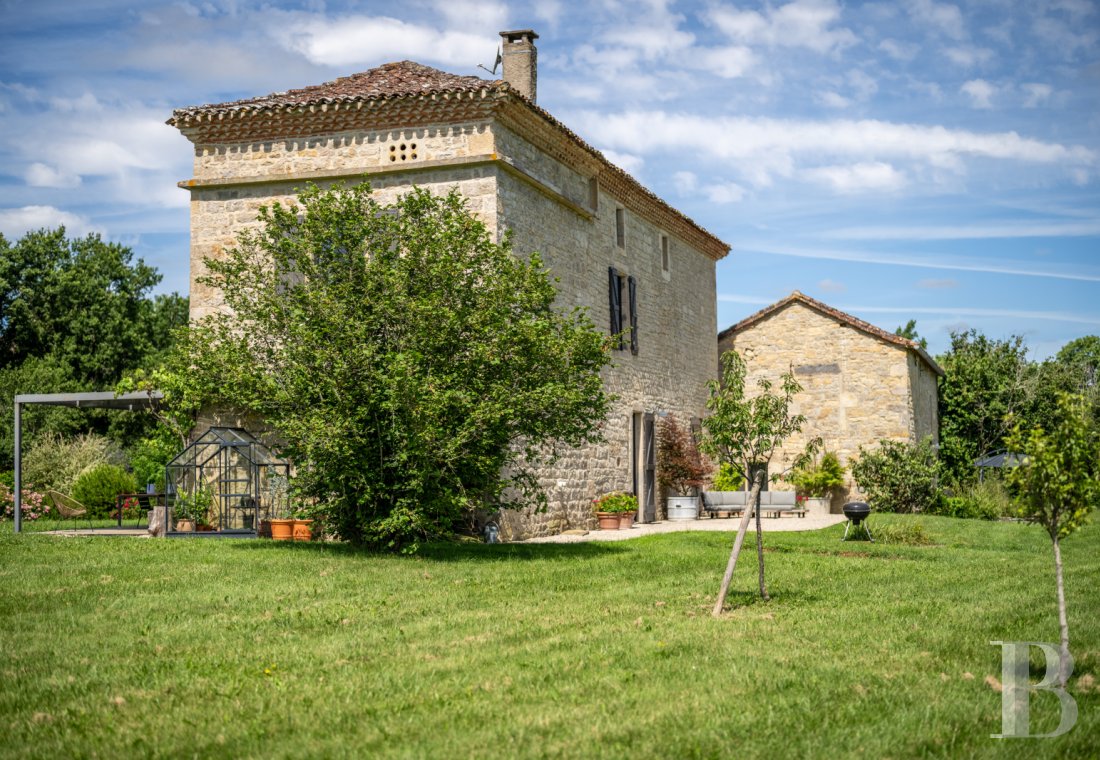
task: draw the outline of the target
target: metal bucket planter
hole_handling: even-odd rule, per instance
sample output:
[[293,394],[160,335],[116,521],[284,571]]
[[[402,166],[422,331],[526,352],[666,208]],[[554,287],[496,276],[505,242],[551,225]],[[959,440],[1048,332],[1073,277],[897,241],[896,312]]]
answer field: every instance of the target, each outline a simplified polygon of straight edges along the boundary
[[669,496],[667,499],[667,519],[670,521],[686,521],[698,519],[698,496]]
[[830,515],[831,501],[828,497],[816,498],[818,497],[808,497],[803,500],[803,505],[809,517],[824,517]]

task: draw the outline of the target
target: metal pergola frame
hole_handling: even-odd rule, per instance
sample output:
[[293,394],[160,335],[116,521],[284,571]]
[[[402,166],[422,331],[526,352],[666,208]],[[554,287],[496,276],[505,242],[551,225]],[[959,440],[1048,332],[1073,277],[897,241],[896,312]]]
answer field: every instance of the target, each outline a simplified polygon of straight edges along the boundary
[[110,391],[39,394],[21,394],[14,397],[14,533],[20,533],[22,520],[21,513],[22,467],[21,446],[21,410],[23,405],[32,404],[73,407],[74,408],[102,408],[127,411],[154,408],[163,397],[163,392],[154,390],[119,394]]

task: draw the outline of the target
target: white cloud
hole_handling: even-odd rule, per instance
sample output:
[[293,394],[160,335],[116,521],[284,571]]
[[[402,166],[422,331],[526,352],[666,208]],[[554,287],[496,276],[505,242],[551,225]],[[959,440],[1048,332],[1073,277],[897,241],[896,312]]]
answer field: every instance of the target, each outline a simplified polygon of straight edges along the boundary
[[851,100],[834,92],[828,91],[816,94],[815,99],[823,105],[830,108],[843,109],[851,105]]
[[1049,84],[1035,83],[1025,83],[1020,86],[1026,95],[1023,104],[1024,108],[1034,108],[1048,101],[1053,92],[1053,88]]
[[1024,222],[1006,221],[990,226],[975,225],[969,226],[938,226],[934,225],[911,227],[862,227],[838,229],[822,233],[823,237],[851,240],[949,240],[1060,237],[1086,237],[1100,235],[1100,219],[1081,222]]
[[967,95],[971,98],[971,103],[972,107],[980,109],[987,109],[992,108],[992,98],[997,94],[997,87],[982,79],[976,79],[965,82],[960,88],[960,93]]
[[918,22],[934,28],[953,39],[962,39],[967,36],[961,11],[956,5],[936,3],[932,0],[910,0],[908,8],[911,18]]
[[44,228],[55,228],[63,225],[70,235],[81,236],[97,230],[91,224],[87,218],[50,206],[32,205],[19,208],[0,209],[0,233],[10,240],[18,239],[28,232]]
[[643,168],[645,163],[642,157],[628,153],[624,153],[606,149],[601,151],[610,162],[623,169],[630,174],[637,177]]
[[835,293],[845,292],[848,288],[844,283],[832,280],[827,278],[818,282],[817,287],[824,292]]
[[408,59],[429,61],[467,69],[489,58],[489,52],[495,52],[500,40],[495,34],[439,29],[388,17],[359,15],[331,16],[297,12],[268,11],[271,19],[268,29],[270,36],[285,49],[298,53],[314,64],[342,67]]
[[878,162],[838,166],[818,167],[806,170],[803,174],[808,180],[829,186],[839,193],[847,194],[871,191],[890,192],[899,190],[907,184],[906,176],[889,164]]
[[931,278],[926,278],[917,281],[917,287],[924,289],[952,289],[956,288],[960,285],[957,280],[952,278],[941,278],[937,279]]
[[508,8],[506,4],[489,0],[433,0],[431,4],[435,13],[446,19],[445,28],[474,32],[489,30],[496,31],[513,28],[508,25]]
[[847,79],[850,85],[855,91],[858,97],[863,100],[868,99],[876,93],[878,89],[877,81],[872,77],[859,69],[853,69],[847,73]]
[[79,186],[81,182],[80,176],[72,173],[63,171],[41,163],[35,162],[30,165],[24,175],[25,180],[28,185],[35,187],[64,188],[71,188]]
[[563,8],[560,0],[540,0],[535,5],[533,10],[535,17],[541,21],[546,22],[551,28],[556,28],[562,19],[563,13]]
[[734,183],[731,182],[727,183],[711,184],[704,187],[703,190],[710,202],[717,204],[728,204],[740,202],[745,196],[746,192],[744,188]]
[[695,191],[698,185],[698,180],[696,175],[689,171],[678,171],[673,176],[673,184],[677,192],[682,195],[686,195]]
[[692,51],[690,62],[695,62],[695,67],[709,72],[719,77],[730,79],[744,76],[757,62],[757,58],[748,47],[740,46],[728,46],[717,48],[704,48]]
[[600,134],[601,145],[642,155],[656,151],[692,155],[703,161],[723,161],[755,186],[767,186],[776,177],[793,177],[803,160],[815,165],[830,159],[865,166],[852,174],[852,183],[863,177],[869,183],[876,179],[888,186],[896,186],[899,179],[881,167],[868,169],[878,163],[908,160],[941,167],[958,165],[959,160],[977,157],[1002,161],[1060,165],[1070,168],[1095,165],[1099,157],[1088,148],[1025,138],[1014,132],[984,133],[933,126],[893,123],[874,120],[836,120],[806,121],[787,119],[724,117],[671,113],[660,110],[629,110],[618,113],[580,111],[570,118],[582,133]]
[[767,6],[763,14],[756,11],[741,11],[726,7],[717,7],[710,12],[709,19],[716,27],[732,39],[751,45],[805,48],[821,53],[837,51],[855,44],[858,40],[855,34],[847,28],[834,26],[841,17],[841,6],[832,0],[796,0],[780,7]]
[[888,38],[881,41],[878,47],[890,57],[899,61],[910,61],[915,58],[920,49],[918,45]]
[[988,63],[993,59],[994,53],[991,49],[971,46],[956,46],[943,49],[944,54],[954,63],[965,68]]
[[[947,257],[926,253],[901,254],[854,250],[850,248],[838,249],[820,249],[796,247],[780,247],[767,244],[758,246],[751,241],[746,241],[737,247],[742,255],[755,253],[821,260],[843,261],[870,264],[939,270],[979,272],[1091,282],[1100,282],[1100,269],[1052,263],[1042,268],[1036,266],[1034,262],[983,259],[958,256]],[[857,231],[838,230],[826,233],[822,236],[846,239],[863,239]],[[889,235],[892,228],[870,228],[863,231],[870,233],[882,232],[881,239],[891,239]],[[919,236],[924,228],[910,228],[914,232]],[[865,239],[876,239],[876,234],[868,234]],[[993,238],[999,236],[994,233],[987,236]]]

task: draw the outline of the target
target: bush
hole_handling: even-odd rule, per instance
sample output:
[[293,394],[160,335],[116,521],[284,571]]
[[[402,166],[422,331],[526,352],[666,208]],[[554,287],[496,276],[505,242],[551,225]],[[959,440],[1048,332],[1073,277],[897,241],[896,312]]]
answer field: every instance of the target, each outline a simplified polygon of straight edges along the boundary
[[623,492],[614,492],[603,496],[593,500],[593,510],[597,512],[622,513],[636,512],[638,508],[638,503],[637,499],[634,495]]
[[24,486],[31,486],[36,490],[43,492],[51,489],[71,494],[77,480],[83,472],[104,464],[121,465],[125,463],[125,456],[116,444],[105,437],[90,433],[67,439],[57,435],[48,435],[36,440],[23,457],[22,470],[22,481]]
[[995,480],[988,480],[981,483],[974,483],[966,487],[961,494],[944,499],[936,514],[958,518],[994,520],[1013,513],[1012,500],[1003,484]]
[[845,467],[840,463],[836,454],[832,452],[825,452],[820,461],[795,470],[791,475],[789,479],[799,493],[812,498],[829,497],[831,493],[844,485],[844,477]]
[[[42,494],[28,489],[21,489],[21,509],[23,521],[32,521],[49,516],[51,509],[50,505],[44,498]],[[0,504],[2,508],[0,515],[4,519],[13,520],[15,512],[13,490],[6,484],[0,483]]]
[[860,447],[859,457],[852,465],[852,473],[860,490],[864,492],[873,508],[881,512],[912,513],[928,512],[935,513],[940,510],[943,497],[938,486],[940,466],[929,438],[918,444],[885,440],[880,440],[878,449],[867,451]]
[[688,495],[690,491],[705,485],[705,479],[710,470],[709,466],[704,460],[690,431],[683,428],[674,415],[670,414],[657,423],[657,482],[662,488],[671,489],[680,495]]
[[153,483],[158,492],[165,492],[165,465],[181,451],[180,441],[166,428],[162,427],[156,430],[154,434],[137,442],[129,452],[131,468],[139,488],[143,488],[147,483]]
[[133,476],[117,465],[109,464],[101,464],[85,471],[77,479],[72,488],[72,497],[87,507],[90,517],[107,517],[114,510],[116,498],[120,493],[132,493],[136,491],[136,483]]
[[734,470],[732,466],[728,463],[723,463],[719,468],[717,475],[713,478],[713,490],[718,491],[737,491],[742,489],[744,481]]

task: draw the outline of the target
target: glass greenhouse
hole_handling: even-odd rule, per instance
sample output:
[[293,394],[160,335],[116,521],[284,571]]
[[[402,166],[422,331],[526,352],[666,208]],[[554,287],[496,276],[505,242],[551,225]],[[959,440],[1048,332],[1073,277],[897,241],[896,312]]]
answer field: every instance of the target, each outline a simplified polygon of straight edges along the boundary
[[208,532],[257,535],[261,521],[285,515],[290,503],[288,492],[289,464],[245,429],[230,427],[211,427],[166,465],[167,502],[173,518],[171,533]]

